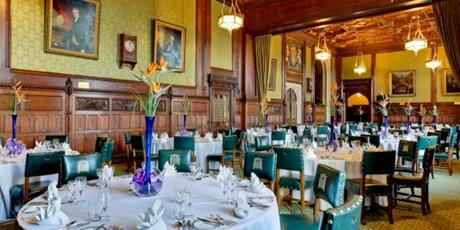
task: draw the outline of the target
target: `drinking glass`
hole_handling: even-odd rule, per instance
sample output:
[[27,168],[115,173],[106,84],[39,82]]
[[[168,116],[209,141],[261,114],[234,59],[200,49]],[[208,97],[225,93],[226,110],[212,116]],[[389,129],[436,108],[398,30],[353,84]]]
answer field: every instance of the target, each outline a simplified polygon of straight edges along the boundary
[[101,216],[102,219],[108,219],[111,217],[108,215],[106,215],[107,210],[109,205],[110,197],[111,199],[111,194],[110,190],[106,188],[102,188],[99,194],[99,204],[102,211]]
[[66,186],[66,191],[67,199],[68,203],[74,203],[76,201],[77,185],[76,181],[72,180],[69,180]]
[[177,222],[181,222],[184,221],[186,214],[186,209],[184,204],[176,204],[175,207],[174,211],[174,215],[176,219]]
[[103,211],[98,201],[94,200],[91,200],[87,202],[88,206],[88,217],[90,222],[97,222],[101,220],[103,216]]
[[197,172],[200,172],[200,168],[198,164],[198,162],[191,162],[190,165],[190,169],[193,175],[195,176],[199,173]]
[[75,178],[76,183],[77,187],[80,197],[82,197],[83,192],[86,187],[87,183],[87,178],[84,176],[79,176]]

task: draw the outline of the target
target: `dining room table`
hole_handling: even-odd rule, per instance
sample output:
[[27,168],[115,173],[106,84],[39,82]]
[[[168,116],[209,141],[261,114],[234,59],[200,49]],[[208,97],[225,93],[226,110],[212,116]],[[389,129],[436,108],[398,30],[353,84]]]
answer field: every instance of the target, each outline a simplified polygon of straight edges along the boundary
[[[199,179],[189,174],[178,174],[164,178],[162,189],[157,195],[149,197],[138,197],[130,189],[131,176],[114,177],[110,184],[110,198],[106,215],[111,217],[93,222],[89,221],[88,207],[90,203],[97,199],[100,188],[96,186],[87,186],[82,195],[76,202],[70,203],[65,202],[66,193],[65,189],[59,189],[59,195],[62,199],[61,211],[68,217],[69,222],[73,224],[67,227],[74,230],[86,229],[92,226],[96,227],[104,226],[100,229],[122,229],[129,230],[136,229],[136,226],[142,222],[139,216],[154,204],[156,200],[160,200],[165,208],[162,218],[168,229],[177,229],[178,221],[174,213],[177,205],[176,197],[178,189],[185,188],[191,192],[191,205],[185,216],[196,229],[199,223],[208,220],[211,215],[219,217],[226,221],[218,226],[212,227],[219,229],[263,230],[270,229],[277,230],[281,229],[277,203],[273,192],[267,188],[259,193],[253,193],[241,186],[241,192],[246,193],[248,199],[260,197],[268,197],[272,199],[265,201],[263,208],[259,206],[251,206],[246,218],[237,218],[233,212],[233,205],[223,200],[222,191],[217,180],[212,175],[207,175]],[[41,230],[50,229],[50,226],[42,226],[30,222],[30,218],[38,213],[28,211],[35,205],[46,202],[43,195],[32,200],[21,209],[17,217],[19,226],[27,230]],[[74,228],[70,226],[81,226],[81,228]]]
[[[33,149],[27,149],[21,154],[16,156],[12,156],[5,152],[1,152],[0,157],[0,170],[1,174],[0,179],[0,192],[2,193],[5,203],[6,213],[0,213],[0,220],[9,217],[11,207],[10,200],[10,195],[9,190],[13,185],[22,184],[24,183],[25,177],[24,178],[25,171],[26,155],[37,151]],[[58,175],[57,174],[53,175],[49,175],[37,177],[30,178],[30,182],[33,182],[49,180],[49,181],[58,179]],[[64,151],[59,149],[48,149],[47,152],[60,151]],[[70,154],[79,154],[77,151],[71,150]]]

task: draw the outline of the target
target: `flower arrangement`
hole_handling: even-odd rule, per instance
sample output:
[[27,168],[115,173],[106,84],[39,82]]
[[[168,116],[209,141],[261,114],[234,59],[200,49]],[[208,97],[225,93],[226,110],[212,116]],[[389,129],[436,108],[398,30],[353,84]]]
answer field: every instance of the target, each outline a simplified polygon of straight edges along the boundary
[[145,96],[135,91],[135,97],[144,111],[146,124],[145,139],[146,140],[145,149],[146,154],[145,159],[145,163],[142,169],[138,169],[133,177],[133,185],[132,187],[135,194],[141,196],[152,196],[157,194],[162,184],[162,177],[157,177],[159,174],[156,169],[152,171],[151,168],[152,140],[153,130],[155,118],[155,114],[160,101],[160,97],[166,93],[171,86],[171,84],[163,86],[158,82],[159,75],[168,72],[167,67],[168,63],[162,57],[158,64],[154,63],[150,64],[144,71],[137,72],[133,71],[133,76],[143,83],[147,85],[147,92]]
[[410,100],[408,103],[407,101],[405,108],[404,107],[404,112],[406,116],[410,116],[414,111],[414,108],[412,106]]
[[341,101],[340,103],[338,92],[340,88],[341,87],[338,87],[337,83],[332,83],[330,87],[331,89],[331,97],[329,105],[331,116],[335,116],[337,114],[341,112],[343,112],[343,105]]
[[16,139],[16,122],[20,104],[27,101],[25,97],[25,94],[21,91],[23,87],[22,83],[20,80],[11,86],[11,92],[12,96],[10,100],[4,99],[5,104],[7,105],[10,112],[12,116],[12,137],[8,139],[5,146],[8,150],[10,154],[14,156],[21,154],[25,150],[25,146],[20,140]]
[[433,116],[438,116],[439,115],[439,111],[437,106],[435,105],[433,105],[433,109],[430,111]]
[[[388,116],[389,107],[390,103],[390,97],[382,92],[377,95],[377,100],[378,104],[375,106],[378,111],[384,116]],[[388,109],[387,107],[388,105]]]
[[[145,112],[146,116],[151,117],[155,116],[156,110],[159,104],[160,98],[163,94],[164,95],[171,86],[171,84],[167,85],[163,87],[158,81],[158,77],[162,74],[168,72],[167,68],[168,62],[167,64],[162,57],[159,64],[153,63],[149,65],[145,71],[135,72],[133,70],[133,76],[148,86],[147,94],[148,95],[144,96],[137,92],[135,92],[135,97],[139,104]],[[161,71],[155,71],[159,69]]]
[[11,100],[4,100],[5,104],[7,105],[9,110],[12,115],[17,115],[19,106],[22,103],[27,101],[25,98],[25,94],[21,92],[21,90],[23,87],[22,83],[21,81],[17,81],[11,88],[11,92],[12,96]]
[[427,111],[423,106],[423,104],[420,104],[419,109],[417,112],[417,115],[418,113],[419,117],[423,117],[422,118],[426,116],[427,112]]
[[357,110],[357,114],[360,116],[362,116],[364,113],[364,109],[363,111],[362,106],[359,106]]
[[311,103],[308,103],[306,106],[306,113],[309,117],[310,116],[313,114],[313,108]]

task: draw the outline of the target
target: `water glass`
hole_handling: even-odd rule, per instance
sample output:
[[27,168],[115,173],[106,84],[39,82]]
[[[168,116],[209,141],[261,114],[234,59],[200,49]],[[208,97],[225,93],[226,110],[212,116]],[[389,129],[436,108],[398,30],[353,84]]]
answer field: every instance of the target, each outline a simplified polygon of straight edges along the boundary
[[87,183],[87,178],[84,176],[79,176],[75,178],[75,180],[77,187],[80,197],[82,196],[83,192],[86,187]]
[[176,204],[174,210],[174,215],[177,222],[183,222],[186,216],[186,206],[183,204]]
[[198,162],[191,162],[190,167],[190,169],[193,175],[197,175],[201,170],[198,164]]
[[90,222],[97,222],[101,220],[103,216],[103,211],[98,201],[89,201],[87,202],[88,206],[88,217]]
[[68,203],[74,203],[76,200],[76,196],[78,188],[77,187],[77,182],[75,180],[71,180],[67,182],[66,189],[67,199]]
[[105,188],[102,188],[99,194],[99,201],[100,209],[102,210],[101,217],[102,219],[106,218],[110,218],[110,216],[106,215],[107,209],[108,211],[109,202],[111,197],[111,193],[109,189]]

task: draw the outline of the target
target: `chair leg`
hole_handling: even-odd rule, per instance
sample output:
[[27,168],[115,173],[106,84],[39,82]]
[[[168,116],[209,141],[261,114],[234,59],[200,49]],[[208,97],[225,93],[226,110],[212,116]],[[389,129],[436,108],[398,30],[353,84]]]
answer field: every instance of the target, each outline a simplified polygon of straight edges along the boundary
[[361,223],[362,225],[366,225],[365,216],[365,210],[366,212],[365,203],[365,197],[363,194],[363,203],[361,209],[362,207],[361,214]]
[[398,188],[396,184],[393,185],[393,190],[394,202],[393,202],[395,206],[397,203],[397,198],[398,192]]
[[392,211],[393,205],[391,205],[393,201],[391,191],[390,194],[389,193],[387,197],[388,201],[388,211],[387,209],[388,215],[388,219],[390,224],[393,224],[393,215]]
[[425,215],[427,214],[426,207],[426,188],[427,187],[423,186],[421,188],[421,202],[422,214]]
[[426,192],[426,196],[425,203],[427,211],[431,211],[431,210],[429,202],[429,184],[426,184],[426,190],[425,188]]
[[281,188],[279,187],[277,187],[276,197],[277,199],[278,205],[281,205],[282,200],[281,199]]
[[305,204],[304,199],[304,194],[305,192],[303,188],[300,192],[301,192],[300,197],[301,195],[300,199],[301,205],[301,214],[305,213],[304,212],[304,208]]

